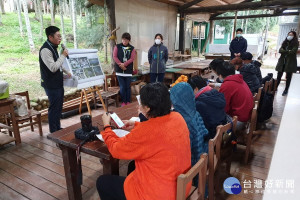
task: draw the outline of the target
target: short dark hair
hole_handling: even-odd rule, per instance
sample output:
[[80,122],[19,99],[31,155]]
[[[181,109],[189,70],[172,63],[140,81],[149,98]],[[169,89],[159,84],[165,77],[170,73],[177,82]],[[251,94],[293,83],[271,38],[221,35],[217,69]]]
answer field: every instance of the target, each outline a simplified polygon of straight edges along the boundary
[[244,60],[252,60],[253,56],[250,52],[243,52],[241,55],[241,59]]
[[50,26],[46,28],[45,31],[47,38],[51,35],[52,36],[54,36],[55,33],[61,30],[57,27],[55,26]]
[[217,69],[217,75],[221,75],[224,79],[225,78],[230,75],[234,75],[235,74],[235,70],[234,65],[230,64],[228,61],[226,61],[221,64],[223,65],[218,66]]
[[241,31],[239,32],[243,32],[244,31],[240,28],[236,29],[236,32]]
[[141,104],[150,108],[149,112],[146,114],[150,117],[153,118],[166,115],[170,113],[171,105],[170,94],[167,87],[162,83],[158,82],[154,83],[150,83],[141,88],[140,93]]
[[216,68],[224,62],[224,59],[222,58],[216,58],[218,59],[214,59],[209,65],[209,66],[212,70],[216,71]]
[[189,83],[193,90],[197,87],[199,90],[204,87],[208,85],[207,84],[206,80],[202,78],[203,77],[196,75],[198,76],[193,76],[192,78],[188,79],[188,83]]
[[122,39],[126,39],[130,41],[131,41],[131,35],[127,32],[126,32],[122,34]]
[[160,36],[161,40],[163,40],[163,38],[162,34],[158,33],[157,33],[154,38],[155,40],[157,36]]

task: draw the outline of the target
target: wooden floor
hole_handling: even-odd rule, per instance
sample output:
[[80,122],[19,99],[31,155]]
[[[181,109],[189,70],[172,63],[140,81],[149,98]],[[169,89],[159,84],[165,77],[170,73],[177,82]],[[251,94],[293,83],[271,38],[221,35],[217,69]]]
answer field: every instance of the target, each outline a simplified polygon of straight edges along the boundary
[[[34,133],[29,130],[23,129],[21,134],[22,144],[17,146],[12,143],[4,146],[0,148],[0,199],[10,200],[27,199],[45,200],[50,199],[68,199],[67,189],[64,175],[64,171],[62,157],[60,149],[52,142],[46,138],[48,131],[47,124],[43,125],[44,136],[40,137],[36,129]],[[216,199],[262,199],[262,194],[257,194],[253,187],[254,180],[266,180],[268,173],[279,126],[286,98],[281,96],[283,88],[280,86],[278,94],[275,96],[273,117],[266,123],[264,128],[258,131],[258,135],[255,139],[252,148],[253,155],[250,157],[248,165],[242,164],[242,157],[245,149],[239,147],[235,153],[231,169],[231,175],[239,179],[242,186],[244,181],[251,182],[252,187],[247,194],[243,191],[238,195],[229,195],[222,191],[220,196]],[[102,174],[102,166],[97,158],[84,154],[82,156],[83,182],[82,189],[83,199],[99,199],[95,186],[96,179]],[[63,128],[79,121],[79,116],[75,116],[70,118],[62,120]],[[120,161],[120,174],[125,176],[127,168],[128,161]],[[94,114],[100,114],[102,111],[93,111]]]

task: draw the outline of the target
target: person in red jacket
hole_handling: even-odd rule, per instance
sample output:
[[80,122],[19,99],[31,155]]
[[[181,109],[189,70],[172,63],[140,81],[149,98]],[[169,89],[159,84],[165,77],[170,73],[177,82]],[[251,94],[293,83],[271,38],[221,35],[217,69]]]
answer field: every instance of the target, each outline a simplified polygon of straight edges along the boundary
[[238,121],[237,130],[242,129],[247,121],[250,119],[252,108],[253,110],[253,97],[251,92],[248,86],[244,80],[242,74],[235,74],[235,69],[233,65],[228,62],[222,62],[217,68],[217,74],[223,82],[220,88],[219,92],[223,93],[226,101],[225,112],[232,117],[237,115]]
[[[114,175],[103,175],[99,177],[96,184],[101,200],[125,199],[130,200],[172,200],[176,199],[176,194],[177,178],[179,174],[187,172],[191,166],[191,151],[189,134],[189,130],[183,117],[177,112],[170,112],[171,106],[170,94],[167,87],[162,83],[157,82],[148,84],[141,89],[140,94],[141,105],[140,110],[149,120],[140,123],[129,121],[125,122],[125,129],[132,131],[124,137],[120,138],[113,132],[110,126],[110,115],[105,113],[102,117],[104,126],[104,130],[101,134],[109,151],[114,158],[129,160],[135,160],[135,169],[127,177],[123,177]],[[191,187],[191,183],[189,183],[187,189],[187,194]]]

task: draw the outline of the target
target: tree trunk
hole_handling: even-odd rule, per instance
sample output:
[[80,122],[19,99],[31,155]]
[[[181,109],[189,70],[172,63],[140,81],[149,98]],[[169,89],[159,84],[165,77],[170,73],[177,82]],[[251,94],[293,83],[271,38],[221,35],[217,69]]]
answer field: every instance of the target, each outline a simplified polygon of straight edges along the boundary
[[79,9],[80,13],[80,22],[82,19],[82,10],[81,5]]
[[37,0],[37,4],[39,17],[40,23],[40,34],[39,32],[40,39],[42,42],[44,30],[43,25],[43,11],[42,13],[40,2],[42,0]]
[[64,16],[63,9],[63,1],[61,0],[57,1],[59,2],[59,6],[60,14],[61,23],[62,35],[63,42],[66,46],[66,39],[65,32],[64,21],[63,14]]
[[51,25],[55,25],[55,21],[54,10],[54,5],[53,0],[50,0],[50,6],[51,20]]
[[71,26],[73,30],[73,14],[72,16],[73,9],[72,4],[72,0],[69,0],[69,6],[68,7],[69,11],[69,15],[71,19]]
[[25,36],[24,35],[23,30],[22,20],[21,9],[20,4],[20,0],[15,0],[17,7],[18,15],[19,25],[21,37]]
[[3,25],[2,20],[2,15],[1,17],[2,14],[0,12],[0,26],[2,26]]
[[73,27],[74,43],[74,48],[76,49],[78,48],[77,41],[77,32],[76,34],[77,30],[76,31],[77,27],[76,12],[75,0],[71,0],[72,6],[72,21]]
[[[247,28],[248,22],[248,18],[246,18],[245,21],[245,28],[244,33],[247,34]],[[246,14],[248,17],[249,13],[249,9]]]
[[107,8],[105,3],[104,8],[104,34],[105,32],[104,36],[105,35],[104,39],[105,37],[104,41],[105,45],[104,43],[105,50],[104,48],[105,54],[105,63],[108,63],[108,50],[107,46],[108,48],[107,40],[107,36],[106,38],[107,34]]
[[37,0],[34,0],[33,2],[34,6],[35,16],[34,18],[38,21],[39,21],[39,16],[37,6]]
[[30,22],[28,14],[27,2],[24,0],[22,2],[23,4],[24,14],[26,25],[28,39],[31,52],[35,50],[35,48],[32,35]]
[[2,15],[3,14],[5,14],[4,4],[4,0],[0,0],[0,5],[1,3],[0,7]]
[[45,16],[46,14],[46,3],[47,2],[43,1],[43,12]]
[[[109,32],[112,32],[115,28],[116,30],[116,26],[115,9],[115,0],[105,0],[105,1],[107,8],[108,20],[109,28]],[[111,39],[113,40],[110,40],[110,45],[111,63],[111,68],[114,69],[113,51],[114,48],[116,44],[115,40]],[[115,31],[112,35],[116,36],[116,32]]]

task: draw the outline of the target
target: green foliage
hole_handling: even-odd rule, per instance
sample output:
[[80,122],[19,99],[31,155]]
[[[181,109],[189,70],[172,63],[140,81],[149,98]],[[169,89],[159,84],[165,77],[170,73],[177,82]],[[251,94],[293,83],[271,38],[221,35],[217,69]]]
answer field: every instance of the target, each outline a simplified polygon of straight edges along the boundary
[[[267,18],[249,18],[247,24],[247,34],[262,33],[262,32],[265,28],[267,23]],[[224,27],[226,32],[229,33],[232,31],[234,20],[217,20],[216,23],[217,24]],[[274,26],[278,24],[278,17],[270,17],[269,22],[269,30],[271,30]],[[236,27],[245,30],[246,19],[239,19],[238,18]],[[251,15],[266,14],[266,12],[261,10],[255,10],[253,11],[248,11],[250,16]],[[235,16],[235,13],[231,12],[227,12],[219,16]],[[247,13],[248,13],[247,11],[238,11],[238,16],[244,15],[248,15]]]

